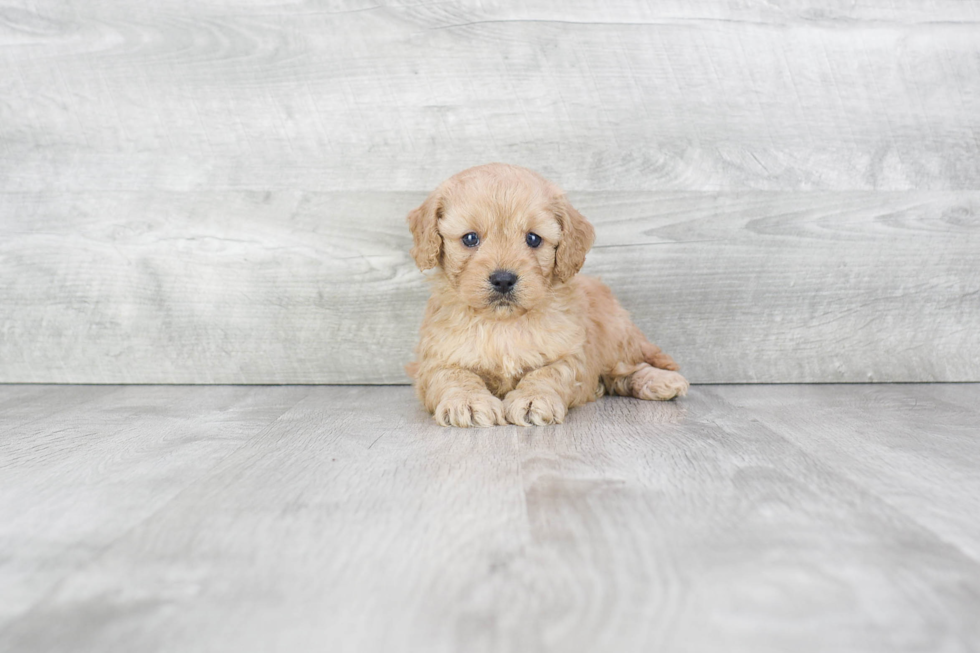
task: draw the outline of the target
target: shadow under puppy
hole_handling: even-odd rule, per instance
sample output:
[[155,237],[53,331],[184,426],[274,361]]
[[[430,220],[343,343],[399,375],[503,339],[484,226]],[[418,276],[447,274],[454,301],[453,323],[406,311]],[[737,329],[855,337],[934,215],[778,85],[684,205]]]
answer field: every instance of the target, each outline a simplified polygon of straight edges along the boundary
[[591,224],[570,205],[561,189],[529,169],[496,163],[467,169],[445,181],[407,218],[415,242],[411,252],[420,270],[438,268],[431,278],[433,287],[422,324],[416,362],[407,365],[420,398],[441,426],[541,425],[562,422],[569,408],[592,401],[607,393],[652,400],[666,400],[686,394],[688,384],[671,357],[647,340],[606,286],[596,279],[577,274],[595,237]]

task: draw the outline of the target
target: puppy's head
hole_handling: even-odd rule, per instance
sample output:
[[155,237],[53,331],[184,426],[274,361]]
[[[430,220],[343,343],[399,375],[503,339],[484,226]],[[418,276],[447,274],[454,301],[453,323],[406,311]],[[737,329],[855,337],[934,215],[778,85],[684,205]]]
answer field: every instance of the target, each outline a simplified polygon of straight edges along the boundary
[[545,301],[552,286],[566,282],[580,270],[595,236],[590,223],[570,205],[561,189],[531,170],[504,164],[489,164],[462,171],[441,184],[407,219],[415,241],[411,254],[421,270],[440,266],[460,300],[472,307],[501,317],[523,312]]

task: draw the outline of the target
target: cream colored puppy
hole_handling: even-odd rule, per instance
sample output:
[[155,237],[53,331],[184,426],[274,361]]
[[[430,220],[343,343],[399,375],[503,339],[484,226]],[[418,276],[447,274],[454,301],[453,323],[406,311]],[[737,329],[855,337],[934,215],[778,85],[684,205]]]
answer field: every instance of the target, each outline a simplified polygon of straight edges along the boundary
[[411,253],[421,271],[438,267],[420,333],[417,362],[407,365],[421,400],[441,426],[543,425],[562,422],[569,408],[594,400],[606,393],[663,401],[686,394],[689,385],[670,356],[648,341],[603,283],[578,273],[595,236],[591,224],[570,205],[562,190],[533,171],[515,166],[495,163],[467,169],[444,182],[407,218],[415,242]]

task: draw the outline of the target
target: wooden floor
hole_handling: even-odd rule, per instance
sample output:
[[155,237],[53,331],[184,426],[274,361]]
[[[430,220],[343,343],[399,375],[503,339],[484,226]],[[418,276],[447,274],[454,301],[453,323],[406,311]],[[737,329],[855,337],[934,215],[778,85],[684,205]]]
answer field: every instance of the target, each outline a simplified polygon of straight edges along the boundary
[[443,429],[433,424],[405,387],[0,386],[0,650],[13,652],[378,651],[968,651],[980,648],[980,384],[934,385],[697,386],[678,403],[647,403],[615,397],[572,411],[565,425],[545,428]]

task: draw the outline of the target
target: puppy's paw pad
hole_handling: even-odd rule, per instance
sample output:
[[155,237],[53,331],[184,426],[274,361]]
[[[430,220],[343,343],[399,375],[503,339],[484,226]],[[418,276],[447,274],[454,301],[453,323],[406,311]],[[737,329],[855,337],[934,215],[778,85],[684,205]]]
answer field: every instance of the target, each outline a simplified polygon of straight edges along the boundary
[[503,404],[500,399],[488,393],[470,393],[458,392],[445,397],[437,406],[434,415],[437,422],[442,426],[471,427],[488,427],[505,424]]
[[506,396],[504,402],[504,409],[507,421],[513,424],[522,426],[537,425],[541,426],[549,424],[562,423],[567,413],[567,407],[564,401],[556,394],[534,394],[526,393],[515,390]]
[[677,372],[653,368],[646,368],[635,373],[632,384],[634,397],[646,400],[668,400],[686,395],[689,388],[689,383],[682,375]]

